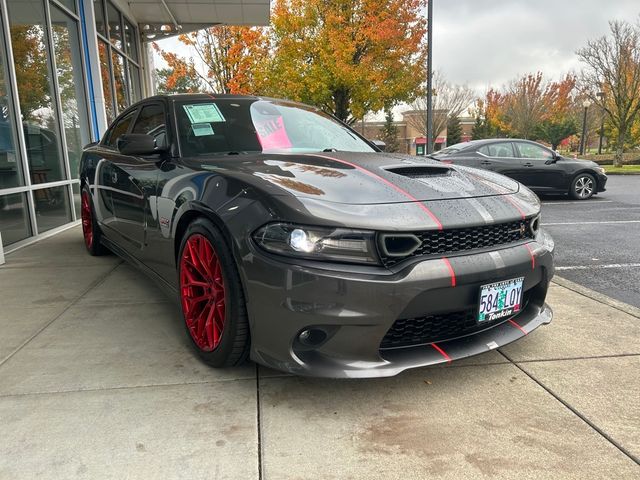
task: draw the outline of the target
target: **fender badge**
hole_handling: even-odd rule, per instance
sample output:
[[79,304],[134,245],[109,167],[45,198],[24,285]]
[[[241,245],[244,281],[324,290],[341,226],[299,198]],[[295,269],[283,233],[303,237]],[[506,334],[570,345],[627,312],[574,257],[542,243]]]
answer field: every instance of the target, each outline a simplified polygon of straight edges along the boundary
[[170,222],[169,219],[168,219],[164,217],[160,217],[159,222],[161,227],[168,227]]

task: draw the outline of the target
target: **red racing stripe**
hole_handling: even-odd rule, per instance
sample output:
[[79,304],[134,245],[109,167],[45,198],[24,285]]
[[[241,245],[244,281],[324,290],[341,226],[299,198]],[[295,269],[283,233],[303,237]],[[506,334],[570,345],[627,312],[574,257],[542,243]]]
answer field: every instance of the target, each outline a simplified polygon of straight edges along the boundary
[[362,167],[350,162],[323,155],[315,154],[306,154],[304,155],[318,157],[338,162],[352,167],[384,183],[413,202],[420,208],[436,223],[438,230],[443,230],[443,226],[436,216],[420,201],[409,193],[386,179]]
[[441,354],[449,364],[452,360],[451,359],[447,353],[435,343],[432,343],[431,346]]
[[528,334],[518,323],[511,319],[507,320],[516,328],[523,332],[525,336],[526,335]]
[[456,276],[452,266],[448,258],[444,257],[442,259],[447,267],[449,271],[451,278],[451,287],[455,287],[456,285]]
[[531,248],[528,243],[524,245],[525,246],[529,252],[531,259],[532,266],[532,270],[535,269],[535,257],[533,252]]

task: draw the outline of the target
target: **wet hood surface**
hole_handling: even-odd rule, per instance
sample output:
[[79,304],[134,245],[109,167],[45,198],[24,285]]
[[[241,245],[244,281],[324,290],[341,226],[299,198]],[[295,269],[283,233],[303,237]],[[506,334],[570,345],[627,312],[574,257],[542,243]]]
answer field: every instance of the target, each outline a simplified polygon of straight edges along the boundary
[[330,152],[322,153],[229,155],[193,158],[186,160],[189,166],[207,171],[215,171],[240,178],[266,190],[273,195],[287,195],[344,204],[361,205],[433,201],[502,195],[519,192],[519,184],[511,179],[486,171],[453,165],[446,165],[430,159],[405,155],[386,153]]

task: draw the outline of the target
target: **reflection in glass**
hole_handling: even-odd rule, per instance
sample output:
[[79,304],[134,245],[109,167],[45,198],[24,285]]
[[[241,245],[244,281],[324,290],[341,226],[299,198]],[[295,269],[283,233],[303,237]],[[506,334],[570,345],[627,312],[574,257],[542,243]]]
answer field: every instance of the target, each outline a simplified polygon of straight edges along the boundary
[[59,90],[62,107],[62,113],[71,178],[78,178],[78,167],[83,145],[89,142],[88,119],[85,98],[80,41],[77,22],[57,8],[51,5],[51,19],[53,30],[54,49]]
[[112,58],[113,74],[115,85],[116,105],[118,109],[118,112],[122,112],[129,104],[127,100],[126,87],[126,82],[124,66],[124,57],[116,52],[112,50]]
[[141,100],[141,91],[140,80],[139,69],[129,61],[128,61],[130,86],[131,90],[131,104]]
[[110,3],[112,2],[107,2],[107,13],[109,36],[112,45],[119,49],[123,49],[122,40],[122,36],[121,23],[120,12]]
[[26,194],[22,193],[0,196],[0,231],[2,235],[2,243],[5,247],[20,240],[27,238],[31,235],[31,231],[28,218],[26,198]]
[[81,217],[81,204],[80,189],[80,185],[77,183],[72,183],[73,202],[76,218],[76,219],[80,219]]
[[75,13],[77,13],[76,10],[75,0],[58,0],[60,3],[70,10]]
[[37,227],[39,233],[41,233],[62,225],[71,221],[69,199],[66,186],[55,187],[42,189],[33,191],[35,206]]
[[103,0],[94,0],[93,2],[94,8],[96,29],[98,33],[106,37],[106,32],[104,19]]
[[135,32],[136,32],[135,28],[128,20],[124,19],[125,45],[125,53],[129,55],[133,59],[137,62],[138,60],[138,56],[136,38]]
[[32,183],[41,183],[62,180],[65,176],[59,142],[59,136],[50,70],[47,55],[43,2],[34,0],[8,0],[10,26],[18,92],[27,149],[27,155],[31,171]]
[[[9,86],[6,82],[5,73],[5,63],[4,50],[0,50],[0,189],[13,187],[25,184],[24,183],[22,172],[21,163],[18,158],[15,147],[17,143],[15,132],[15,125],[10,104],[9,91]],[[0,22],[0,36],[4,35],[1,23]]]
[[108,47],[105,42],[98,40],[98,46],[100,62],[100,68],[102,81],[104,100],[105,98],[105,106],[107,121],[110,124],[115,118],[115,107],[112,94],[112,86],[109,63],[108,56]]

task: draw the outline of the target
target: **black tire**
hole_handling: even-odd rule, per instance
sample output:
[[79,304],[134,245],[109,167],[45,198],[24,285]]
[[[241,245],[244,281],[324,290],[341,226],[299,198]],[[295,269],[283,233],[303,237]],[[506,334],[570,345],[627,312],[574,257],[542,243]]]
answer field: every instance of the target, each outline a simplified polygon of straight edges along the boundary
[[585,200],[590,198],[596,193],[597,184],[594,176],[588,173],[579,173],[573,180],[569,192],[570,197],[577,200]]
[[[177,260],[177,271],[180,288],[179,294],[183,316],[183,324],[190,343],[204,362],[213,367],[226,367],[242,364],[248,356],[250,344],[250,334],[245,301],[239,274],[231,251],[222,233],[210,220],[201,217],[193,221],[187,228],[180,242],[180,248]],[[198,345],[188,326],[185,308],[184,292],[182,286],[182,268],[187,268],[182,261],[189,239],[198,235],[204,236],[210,243],[213,248],[219,263],[224,285],[224,327],[218,344],[209,352]]]
[[[81,214],[83,234],[86,249],[91,256],[100,256],[108,254],[109,250],[102,244],[102,232],[96,220],[95,211],[91,194],[89,188],[85,185],[81,191]],[[89,232],[89,228],[90,230],[91,239],[88,238]],[[90,218],[85,218],[88,213]],[[85,204],[86,201],[88,205]]]

